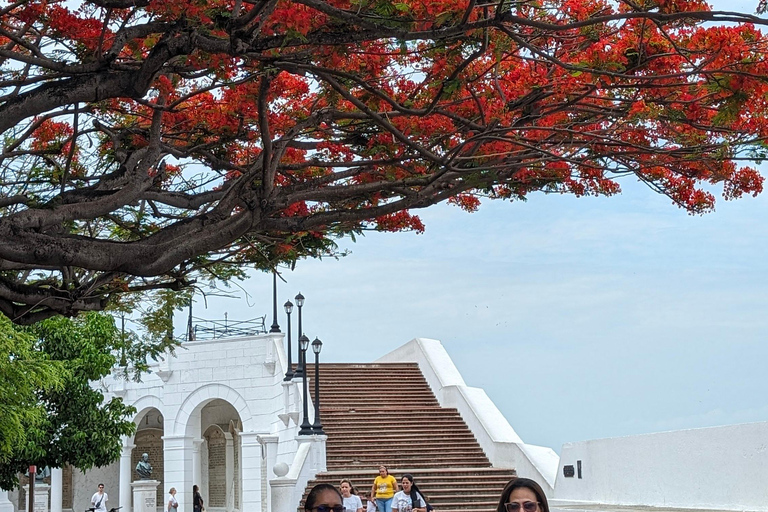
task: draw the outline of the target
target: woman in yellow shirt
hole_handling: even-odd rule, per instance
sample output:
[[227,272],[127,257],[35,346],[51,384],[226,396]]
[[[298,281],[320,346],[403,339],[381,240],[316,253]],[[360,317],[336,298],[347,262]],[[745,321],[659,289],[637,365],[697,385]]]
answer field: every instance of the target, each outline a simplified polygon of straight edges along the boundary
[[379,475],[375,479],[372,488],[372,492],[375,498],[376,506],[378,512],[391,512],[392,499],[398,490],[397,480],[391,475],[389,475],[387,467],[382,464],[379,468]]

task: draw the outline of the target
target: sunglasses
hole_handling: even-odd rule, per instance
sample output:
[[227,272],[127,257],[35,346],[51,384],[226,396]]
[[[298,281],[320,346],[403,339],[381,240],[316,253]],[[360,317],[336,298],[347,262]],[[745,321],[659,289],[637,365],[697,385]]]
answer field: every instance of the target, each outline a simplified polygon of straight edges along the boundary
[[343,505],[336,505],[332,506],[322,505],[317,506],[311,509],[311,510],[319,512],[345,512],[345,509]]
[[524,512],[535,512],[538,507],[538,502],[527,501],[522,503],[516,502],[506,503],[505,506],[507,512],[520,512],[521,507]]

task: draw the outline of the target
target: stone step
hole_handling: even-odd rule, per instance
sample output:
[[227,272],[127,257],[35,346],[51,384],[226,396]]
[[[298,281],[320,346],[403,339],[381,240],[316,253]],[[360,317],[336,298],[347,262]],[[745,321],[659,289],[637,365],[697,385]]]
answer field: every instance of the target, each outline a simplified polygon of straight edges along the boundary
[[360,443],[373,441],[381,439],[398,442],[413,439],[418,439],[420,443],[426,440],[460,442],[477,442],[474,436],[469,429],[461,431],[440,431],[439,436],[435,435],[436,429],[430,429],[426,426],[422,432],[403,431],[403,432],[391,430],[378,433],[367,430],[363,430],[339,427],[323,426],[327,434],[329,431],[340,436],[344,435],[346,439],[338,439],[334,436],[329,438],[327,442],[329,445],[338,442],[356,442]]
[[[320,368],[320,417],[328,437],[326,449],[328,471],[318,475],[305,492],[319,481],[338,485],[340,478],[349,478],[358,489],[364,502],[380,464],[387,465],[395,478],[407,472],[414,475],[420,488],[438,512],[483,511],[488,512],[495,509],[502,489],[513,475],[515,470],[492,468],[482,449],[456,409],[441,407],[415,363],[334,364],[321,363]],[[308,376],[313,377],[315,367],[308,364]]]
[[380,463],[389,467],[400,464],[423,468],[454,467],[462,467],[468,465],[472,465],[478,467],[489,467],[491,466],[486,457],[481,456],[473,457],[468,456],[444,457],[432,457],[428,458],[420,457],[378,457],[374,459],[356,459],[347,457],[337,458],[328,455],[327,460],[327,465],[328,469],[338,469],[359,466],[365,466],[369,467],[374,463]]
[[[462,440],[451,440],[451,441],[436,439],[403,438],[403,440],[392,443],[382,443],[386,446],[393,446],[397,449],[406,449],[402,447],[412,446],[416,449],[420,448],[437,449],[479,449],[478,444],[473,438]],[[374,452],[383,448],[378,444],[372,439],[366,442],[359,442],[356,438],[352,441],[349,440],[339,439],[332,441],[330,437],[326,445],[329,452],[331,451],[335,453],[343,452],[353,452],[361,450],[368,452]]]
[[[437,436],[442,433],[461,432],[468,432],[467,427],[458,421],[444,420],[436,420],[430,423],[421,423],[413,421],[403,421],[389,428],[378,426],[375,423],[362,421],[357,422],[353,425],[338,427],[332,425],[326,418],[321,415],[321,421],[326,432],[338,432],[343,431],[351,433],[357,431],[364,430],[368,432],[380,433],[391,432],[407,432],[432,433]],[[328,428],[324,427],[328,424]]]
[[439,444],[425,445],[417,443],[413,445],[400,445],[360,447],[351,447],[347,448],[342,445],[336,445],[332,449],[328,449],[328,455],[337,457],[342,455],[353,456],[361,459],[366,457],[385,456],[399,453],[404,455],[416,454],[431,455],[435,453],[450,454],[484,455],[483,451],[477,444],[456,446],[450,443],[441,445]]
[[428,420],[439,418],[462,419],[458,411],[451,409],[440,409],[434,406],[421,407],[417,409],[406,409],[392,405],[381,405],[375,408],[371,407],[363,408],[359,405],[355,407],[342,407],[332,404],[323,402],[321,398],[321,405],[320,409],[321,415],[325,413],[331,416],[337,417],[341,420],[350,415],[354,415],[355,418],[362,419],[381,419],[383,413],[387,413],[394,417],[401,417],[416,418],[424,420]]

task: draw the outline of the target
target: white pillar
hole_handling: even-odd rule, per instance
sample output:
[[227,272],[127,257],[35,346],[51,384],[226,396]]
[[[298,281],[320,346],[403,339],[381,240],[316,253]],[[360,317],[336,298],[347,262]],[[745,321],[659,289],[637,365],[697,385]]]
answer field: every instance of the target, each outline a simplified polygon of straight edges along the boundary
[[49,510],[50,486],[46,484],[41,483],[37,483],[34,490],[34,508],[35,512],[48,512]]
[[14,505],[10,501],[8,497],[8,492],[0,489],[0,512],[14,512]]
[[63,502],[63,472],[62,468],[51,468],[51,483],[50,506],[50,512],[62,512]]
[[131,512],[131,499],[132,493],[131,482],[132,468],[131,459],[132,451],[135,447],[129,438],[124,437],[123,442],[119,466],[119,486],[118,505],[122,508],[122,512]]
[[164,446],[164,495],[172,487],[176,488],[178,492],[176,497],[179,504],[179,510],[192,510],[193,444],[193,438],[188,436],[163,436]]
[[327,471],[327,462],[326,447],[328,436],[326,435],[312,435],[313,447],[312,453],[313,459],[313,465],[316,472],[323,472]]
[[242,450],[241,471],[243,476],[242,483],[242,495],[241,510],[249,512],[257,512],[262,510],[262,501],[264,498],[261,494],[262,473],[261,458],[261,445],[258,439],[258,433],[254,432],[244,432],[240,434]]
[[193,444],[192,459],[192,481],[193,485],[198,485],[198,487],[202,487],[202,468],[201,447],[204,439],[193,439],[192,444]]
[[296,504],[292,503],[293,492],[297,482],[296,478],[288,478],[285,476],[289,470],[288,464],[283,463],[279,463],[274,466],[272,470],[278,477],[269,481],[270,487],[270,501],[271,505],[270,512],[291,512],[296,510]]
[[157,512],[158,508],[163,507],[164,509],[164,503],[157,503],[157,488],[160,482],[156,480],[137,480],[130,485],[133,487],[134,505],[135,512]]
[[[279,436],[275,435],[260,435],[258,437],[263,446],[266,453],[266,458],[267,478],[268,482],[272,482],[269,479],[273,477],[272,470],[276,462]],[[267,501],[267,509],[268,511],[272,510],[271,501],[272,492],[268,491],[266,496],[264,497]]]
[[233,436],[230,432],[225,432],[224,435],[226,441],[225,450],[225,477],[226,487],[225,491],[226,501],[226,508],[227,512],[232,512],[234,509],[234,487],[234,443]]

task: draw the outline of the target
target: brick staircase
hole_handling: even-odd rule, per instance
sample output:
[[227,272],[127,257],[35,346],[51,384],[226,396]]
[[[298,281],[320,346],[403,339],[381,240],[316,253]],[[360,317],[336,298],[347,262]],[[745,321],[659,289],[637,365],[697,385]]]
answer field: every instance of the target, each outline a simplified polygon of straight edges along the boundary
[[[305,493],[315,484],[323,482],[338,486],[340,480],[347,477],[356,488],[364,504],[380,465],[384,463],[399,482],[404,473],[411,473],[422,492],[437,512],[482,511],[490,512],[495,508],[504,485],[515,474],[514,470],[493,468],[480,446],[456,409],[441,408],[416,363],[375,363],[371,364],[320,364],[320,389],[321,421],[327,435],[327,472],[319,474],[315,480],[310,481]],[[308,376],[314,376],[314,365],[308,365]]]

